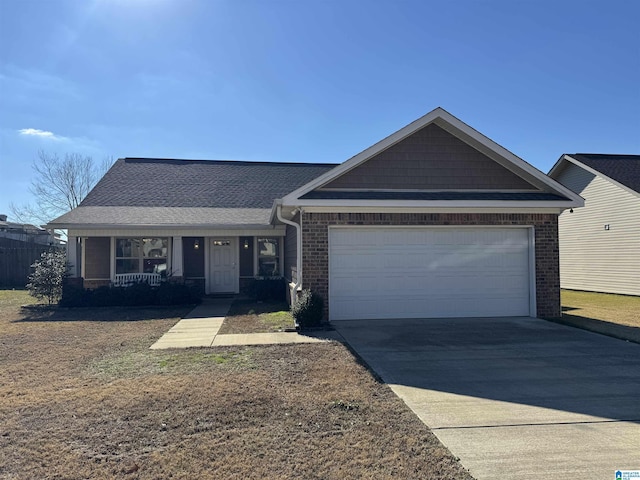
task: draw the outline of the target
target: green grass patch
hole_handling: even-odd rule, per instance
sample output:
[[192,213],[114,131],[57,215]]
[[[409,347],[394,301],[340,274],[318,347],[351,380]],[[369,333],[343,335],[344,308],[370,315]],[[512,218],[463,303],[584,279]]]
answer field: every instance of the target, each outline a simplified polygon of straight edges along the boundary
[[28,290],[16,289],[7,289],[5,290],[0,290],[0,308],[9,307],[18,307],[23,305],[34,304],[40,304],[41,302],[35,298],[29,295]]
[[288,304],[284,302],[278,302],[274,303],[242,300],[233,303],[218,334],[236,334],[259,333],[266,333],[282,331],[286,329],[294,327],[294,320],[290,313]]
[[640,327],[640,297],[600,293],[566,290],[561,290],[561,296],[563,317],[578,317],[614,323],[629,326]]
[[103,377],[112,380],[122,378],[142,377],[149,375],[156,375],[195,374],[211,368],[228,368],[245,370],[254,368],[251,349],[246,348],[211,352],[188,349],[179,352],[159,351],[128,351],[111,354],[97,359],[89,365],[88,372],[91,376]]
[[290,311],[286,310],[282,310],[280,311],[260,314],[259,318],[262,323],[272,331],[280,331],[285,329],[294,327],[294,321]]
[[233,303],[229,311],[228,316],[251,315],[259,315],[265,313],[273,313],[290,310],[287,302],[277,302],[273,303],[267,302],[258,302],[251,300],[235,300]]

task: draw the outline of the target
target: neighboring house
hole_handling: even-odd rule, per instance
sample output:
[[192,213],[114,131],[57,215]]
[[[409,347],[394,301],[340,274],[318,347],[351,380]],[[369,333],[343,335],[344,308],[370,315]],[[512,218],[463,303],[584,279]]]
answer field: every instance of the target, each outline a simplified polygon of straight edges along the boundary
[[34,225],[11,222],[7,220],[7,215],[0,215],[0,287],[24,287],[28,281],[28,277],[31,272],[31,265],[40,258],[42,252],[47,250],[52,246],[60,245],[60,239],[45,230]]
[[561,288],[633,295],[640,295],[640,155],[564,154],[550,171],[549,175],[584,198],[585,206],[572,212],[566,210],[559,218]]
[[68,229],[70,244],[78,238],[81,249],[70,248],[70,257],[80,256],[78,276],[84,277],[84,286],[93,287],[115,281],[125,275],[153,275],[166,270],[178,281],[199,282],[207,293],[236,293],[259,276],[283,275],[293,292],[307,287],[324,297],[328,320],[397,318],[520,316],[560,316],[557,219],[562,210],[583,205],[583,199],[439,107],[341,164],[257,163],[250,162],[169,160],[127,158],[118,160],[78,208],[49,223],[51,227]]

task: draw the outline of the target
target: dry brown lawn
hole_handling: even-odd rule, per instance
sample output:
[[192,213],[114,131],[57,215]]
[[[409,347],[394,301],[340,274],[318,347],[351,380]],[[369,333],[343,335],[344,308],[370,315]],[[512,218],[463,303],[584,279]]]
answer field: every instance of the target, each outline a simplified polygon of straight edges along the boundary
[[0,293],[0,479],[153,479],[244,478],[348,479],[352,478],[471,479],[469,475],[432,434],[387,387],[377,382],[341,344],[335,344],[151,351],[147,348],[184,314],[186,309],[105,309],[62,311],[22,311],[18,306],[29,301],[22,292]]

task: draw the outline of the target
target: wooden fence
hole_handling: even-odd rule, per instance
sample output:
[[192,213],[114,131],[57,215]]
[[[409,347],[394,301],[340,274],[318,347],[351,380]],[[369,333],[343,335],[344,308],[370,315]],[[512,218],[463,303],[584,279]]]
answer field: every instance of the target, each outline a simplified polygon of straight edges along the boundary
[[32,242],[28,242],[4,238],[0,238],[0,288],[22,288],[28,283],[28,277],[32,270],[31,265],[40,258],[42,252],[46,251],[52,247]]

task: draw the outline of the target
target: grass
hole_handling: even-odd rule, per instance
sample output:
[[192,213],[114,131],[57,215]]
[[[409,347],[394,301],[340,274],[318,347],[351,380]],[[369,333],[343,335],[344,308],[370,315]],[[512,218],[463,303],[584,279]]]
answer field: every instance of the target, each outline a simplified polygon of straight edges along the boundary
[[554,320],[584,329],[622,339],[640,343],[640,303],[640,297],[567,290],[563,290],[561,294],[562,308],[562,318]]
[[12,289],[10,290],[0,290],[0,308],[16,307],[24,305],[38,304],[43,303],[30,295],[27,290],[20,290]]
[[21,293],[0,292],[0,419],[0,478],[15,479],[48,478],[72,479],[239,478],[311,479],[378,478],[471,479],[467,472],[419,419],[384,385],[377,382],[340,343],[155,351],[147,348],[186,312],[179,309],[88,309],[62,310],[38,317],[19,308],[25,297]]
[[563,317],[573,318],[578,317],[608,322],[626,326],[636,327],[640,327],[640,297],[598,293],[566,290],[562,290],[561,295]]
[[276,332],[294,328],[294,320],[290,313],[288,304],[284,303],[278,303],[258,302],[243,300],[236,300],[232,305],[218,334],[262,333]]

